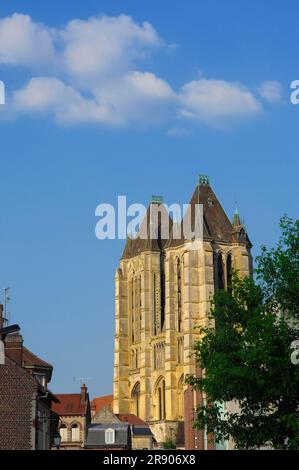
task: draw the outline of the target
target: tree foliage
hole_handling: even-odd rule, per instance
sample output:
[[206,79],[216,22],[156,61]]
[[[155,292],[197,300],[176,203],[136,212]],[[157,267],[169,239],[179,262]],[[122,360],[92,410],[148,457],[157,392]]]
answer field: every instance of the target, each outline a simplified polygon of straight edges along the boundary
[[[194,388],[202,390],[207,396],[206,405],[199,408],[196,426],[200,428],[207,428],[208,433],[213,433],[217,441],[232,437],[237,448],[244,449],[256,448],[267,445],[277,449],[299,449],[299,365],[293,364],[291,358],[293,341],[299,339],[299,275],[299,222],[292,220],[285,216],[281,221],[281,237],[276,247],[272,249],[262,248],[261,255],[257,258],[256,279],[240,278],[235,271],[233,275],[233,289],[231,293],[222,290],[215,293],[212,303],[209,326],[200,329],[202,339],[195,344],[195,353],[199,365],[204,371],[201,378],[190,375],[187,380]],[[227,403],[226,410],[223,414],[223,403]]]

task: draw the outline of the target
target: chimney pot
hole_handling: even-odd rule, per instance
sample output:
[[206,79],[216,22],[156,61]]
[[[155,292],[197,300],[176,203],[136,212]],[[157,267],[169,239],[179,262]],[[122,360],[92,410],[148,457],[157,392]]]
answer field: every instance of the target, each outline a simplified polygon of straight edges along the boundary
[[81,404],[85,404],[87,399],[87,388],[85,384],[84,383],[81,387]]

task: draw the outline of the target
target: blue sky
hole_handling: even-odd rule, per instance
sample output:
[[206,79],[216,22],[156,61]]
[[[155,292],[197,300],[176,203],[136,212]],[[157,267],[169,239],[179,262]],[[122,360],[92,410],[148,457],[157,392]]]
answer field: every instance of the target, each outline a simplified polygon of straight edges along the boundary
[[299,6],[295,1],[283,2],[232,0],[228,2],[216,1],[86,1],[49,2],[3,0],[0,12],[0,80],[5,81],[7,102],[0,110],[0,208],[0,287],[10,286],[12,321],[20,324],[26,345],[55,366],[51,388],[58,393],[75,391],[80,387],[73,377],[90,377],[88,384],[93,396],[112,392],[114,315],[114,273],[123,248],[123,241],[98,241],[94,235],[96,206],[103,202],[116,203],[118,195],[127,195],[128,201],[147,204],[152,194],[162,194],[167,202],[188,203],[200,173],[210,175],[212,185],[229,216],[233,214],[236,200],[257,254],[262,243],[272,245],[277,239],[279,218],[285,213],[298,218],[298,139],[299,107],[290,103],[290,82],[299,78],[297,55]]

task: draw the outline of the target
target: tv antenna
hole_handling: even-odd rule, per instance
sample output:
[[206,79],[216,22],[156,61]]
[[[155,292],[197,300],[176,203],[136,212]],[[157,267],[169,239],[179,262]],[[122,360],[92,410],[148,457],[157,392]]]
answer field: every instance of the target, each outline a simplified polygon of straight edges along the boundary
[[10,299],[9,295],[10,287],[7,287],[3,289],[4,301],[4,306],[3,304],[4,309],[3,314],[3,318],[4,326],[8,326],[10,318],[10,311],[9,307]]
[[80,382],[82,388],[83,384],[86,384],[86,382],[92,380],[92,378],[90,377],[74,377],[74,381],[79,382]]

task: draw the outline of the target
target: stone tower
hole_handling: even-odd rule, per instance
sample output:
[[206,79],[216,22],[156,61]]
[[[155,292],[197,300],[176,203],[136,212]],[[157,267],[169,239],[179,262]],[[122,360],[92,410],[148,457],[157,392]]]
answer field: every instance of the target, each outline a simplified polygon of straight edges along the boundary
[[[172,221],[169,219],[169,232],[166,238],[161,237],[160,229],[155,239],[128,238],[115,279],[116,289],[114,381],[114,393],[113,412],[118,413],[134,413],[149,424],[157,442],[163,442],[167,439],[174,439],[180,423],[184,422],[185,404],[187,387],[183,381],[186,375],[195,373],[194,357],[190,354],[197,336],[195,327],[206,323],[210,305],[210,298],[216,289],[231,289],[232,268],[237,269],[242,276],[251,275],[252,267],[250,250],[251,244],[237,212],[231,224],[210,185],[208,177],[201,176],[190,202],[193,224],[196,204],[203,204],[203,243],[195,250],[191,250],[183,235],[174,238]],[[159,213],[169,215],[160,198],[156,198],[151,203],[144,221],[148,231],[151,224],[151,204],[158,204]]]

